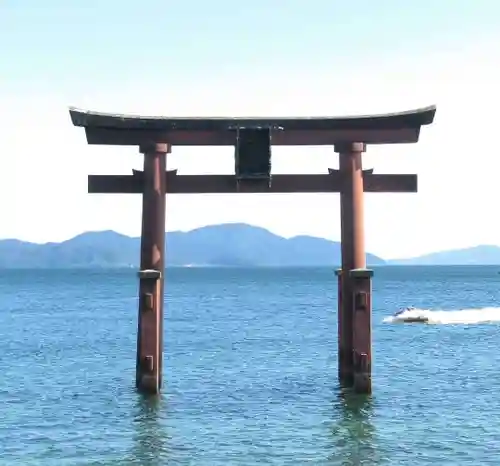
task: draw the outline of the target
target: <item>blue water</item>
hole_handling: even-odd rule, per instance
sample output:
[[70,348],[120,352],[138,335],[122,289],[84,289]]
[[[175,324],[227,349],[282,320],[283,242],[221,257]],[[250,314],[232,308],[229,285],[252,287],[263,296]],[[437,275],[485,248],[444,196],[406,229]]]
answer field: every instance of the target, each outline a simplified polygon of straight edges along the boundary
[[383,268],[376,270],[374,285],[374,395],[370,398],[342,394],[337,386],[336,285],[333,269],[297,270],[172,269],[167,271],[165,330],[164,393],[160,400],[143,399],[134,392],[137,297],[137,280],[133,271],[0,271],[0,465],[307,465],[500,465],[500,326],[496,323],[413,325],[382,323],[383,318],[402,305],[453,311],[455,316],[498,314],[500,305],[500,277],[495,268]]

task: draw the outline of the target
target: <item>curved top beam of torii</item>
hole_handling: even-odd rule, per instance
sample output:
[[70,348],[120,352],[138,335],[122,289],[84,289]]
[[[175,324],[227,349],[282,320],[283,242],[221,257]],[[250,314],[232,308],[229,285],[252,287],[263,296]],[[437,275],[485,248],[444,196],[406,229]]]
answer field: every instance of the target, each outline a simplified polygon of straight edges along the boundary
[[268,128],[272,130],[272,145],[330,145],[346,142],[362,142],[370,144],[412,143],[418,141],[421,126],[433,123],[436,110],[435,105],[403,112],[374,115],[330,117],[200,117],[193,118],[179,117],[159,117],[113,114],[70,108],[69,112],[74,126],[85,128],[88,144],[125,145],[138,145],[149,142],[164,142],[174,145],[192,145],[196,146],[213,145],[235,145],[235,129],[252,128]]

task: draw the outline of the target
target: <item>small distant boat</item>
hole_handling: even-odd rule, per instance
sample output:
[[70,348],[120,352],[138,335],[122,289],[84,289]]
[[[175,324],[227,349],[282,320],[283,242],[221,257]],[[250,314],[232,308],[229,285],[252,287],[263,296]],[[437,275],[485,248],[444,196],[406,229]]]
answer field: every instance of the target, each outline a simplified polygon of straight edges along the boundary
[[395,313],[394,313],[393,317],[395,317],[397,321],[407,323],[428,323],[429,319],[428,316],[422,313],[414,307],[407,307],[401,309]]

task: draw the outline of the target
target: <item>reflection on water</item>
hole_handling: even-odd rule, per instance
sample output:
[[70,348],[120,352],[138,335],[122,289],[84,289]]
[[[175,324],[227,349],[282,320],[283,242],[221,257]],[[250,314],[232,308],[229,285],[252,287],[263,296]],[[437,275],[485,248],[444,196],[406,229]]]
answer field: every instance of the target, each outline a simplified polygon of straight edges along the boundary
[[168,457],[168,447],[169,437],[161,421],[161,412],[162,400],[161,396],[146,396],[138,395],[133,421],[134,427],[134,446],[128,464],[153,465],[164,465]]
[[371,420],[373,413],[373,401],[371,396],[358,395],[346,390],[340,390],[334,402],[335,420],[331,429],[331,434],[334,454],[329,459],[331,464],[337,464],[345,466],[380,465],[385,461],[377,445],[376,432]]

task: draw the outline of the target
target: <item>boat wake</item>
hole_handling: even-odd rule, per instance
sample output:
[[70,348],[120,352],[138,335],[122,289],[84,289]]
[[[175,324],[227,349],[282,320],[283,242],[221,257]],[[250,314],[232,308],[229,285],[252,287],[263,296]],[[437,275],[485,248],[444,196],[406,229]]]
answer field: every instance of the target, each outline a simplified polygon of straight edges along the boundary
[[496,322],[500,322],[500,307],[488,307],[484,308],[478,308],[455,310],[429,310],[416,308],[407,310],[397,315],[387,317],[382,320],[386,323],[417,323],[440,324],[472,324]]

